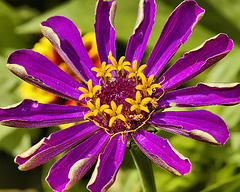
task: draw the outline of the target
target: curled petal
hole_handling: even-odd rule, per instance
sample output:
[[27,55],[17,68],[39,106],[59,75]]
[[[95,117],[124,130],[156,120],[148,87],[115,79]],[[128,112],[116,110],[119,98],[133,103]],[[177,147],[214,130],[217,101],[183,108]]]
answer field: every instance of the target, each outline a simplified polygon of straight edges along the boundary
[[112,138],[106,147],[103,153],[101,153],[91,178],[88,184],[88,189],[94,192],[99,191],[107,191],[107,190],[114,182],[118,171],[122,162],[126,146],[127,139],[127,135],[123,135],[119,134]]
[[94,65],[91,60],[85,48],[80,34],[78,29],[72,21],[62,16],[55,16],[49,18],[45,21],[41,23],[41,29],[44,36],[47,37],[59,54],[63,59],[81,79],[86,83],[89,79],[93,79],[93,85],[98,84],[98,80],[95,75],[91,70]]
[[147,66],[143,73],[147,76],[153,75],[156,77],[159,73],[162,70],[169,60],[177,50],[180,45],[185,43],[195,27],[202,17],[204,13],[204,10],[198,6],[196,2],[191,0],[189,1],[185,1],[178,6],[173,12],[168,19],[154,48],[147,62]]
[[86,138],[91,135],[99,129],[95,124],[91,122],[86,122],[88,123],[83,123],[75,125],[66,129],[61,130],[51,134],[48,138],[43,138],[40,142],[36,144],[15,158],[15,162],[19,164],[19,169],[23,171],[26,171],[33,168],[38,166],[46,162],[59,154],[80,142]]
[[25,81],[38,87],[42,89],[57,95],[65,98],[77,101],[81,93],[77,88],[84,86],[63,71],[57,66],[45,57],[38,53],[31,50],[19,50],[12,53],[9,57],[7,62],[7,66],[14,74],[18,76]]
[[0,120],[1,124],[8,126],[22,128],[38,128],[69,123],[75,122],[83,120],[83,112],[85,112],[89,109],[85,107],[66,105],[43,104],[30,100],[26,99],[19,104],[0,109]]
[[98,52],[99,56],[102,63],[108,61],[108,57],[110,50],[111,52],[113,57],[116,58],[115,47],[115,42],[116,34],[114,26],[114,20],[117,2],[113,0],[114,1],[110,1],[98,0],[96,7],[95,20],[95,25],[94,23]]
[[156,12],[156,4],[154,0],[141,0],[139,3],[138,15],[135,27],[133,33],[129,39],[126,51],[126,56],[125,60],[130,62],[131,63],[135,60],[136,60],[138,65],[139,65],[143,55],[148,40],[154,24],[154,20]]
[[173,91],[165,94],[159,101],[158,104],[160,108],[166,108],[171,106],[172,105],[182,107],[194,107],[210,105],[232,105],[240,103],[240,84],[234,83],[209,83],[207,84],[199,84],[195,87],[191,87]]
[[170,132],[188,137],[194,139],[213,144],[218,145],[222,145],[226,142],[229,137],[229,132],[227,126],[223,120],[218,116],[208,111],[202,110],[197,110],[195,111],[171,111],[156,113],[154,113],[148,122],[150,124],[163,130]]
[[[220,34],[213,38],[208,40],[202,45],[198,48],[187,53],[169,68],[163,75],[159,80],[159,82],[163,81],[161,84],[163,89],[167,92],[175,88],[196,76],[223,58],[232,50],[233,46],[233,41],[225,34]],[[163,82],[164,77],[165,79]]]
[[66,191],[70,189],[77,181],[83,177],[96,160],[101,152],[103,150],[110,138],[110,135],[106,134],[104,130],[101,130],[77,146],[72,149],[52,166],[46,179],[50,186],[54,191]]
[[164,139],[146,131],[139,129],[137,132],[132,134],[132,136],[134,140],[139,147],[143,152],[146,155],[155,163],[170,172],[177,175],[183,175],[189,172],[191,168],[191,165],[188,159],[181,154],[175,149],[170,144],[167,139]]

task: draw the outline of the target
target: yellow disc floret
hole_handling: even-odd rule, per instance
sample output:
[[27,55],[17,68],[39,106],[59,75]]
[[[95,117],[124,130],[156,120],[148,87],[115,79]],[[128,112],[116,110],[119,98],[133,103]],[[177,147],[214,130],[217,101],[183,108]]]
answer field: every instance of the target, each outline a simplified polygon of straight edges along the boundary
[[162,89],[161,85],[159,84],[153,84],[153,81],[154,75],[152,75],[147,79],[145,75],[143,75],[141,76],[142,80],[142,84],[136,86],[136,89],[142,91],[144,95],[149,95],[151,96],[156,90],[156,88],[160,88]]
[[90,70],[97,72],[96,76],[98,77],[102,77],[100,78],[102,79],[104,83],[106,83],[108,78],[112,77],[111,73],[110,73],[113,69],[112,70],[111,65],[106,65],[106,62],[103,62],[100,68],[96,67],[94,67]]
[[122,104],[118,106],[116,104],[114,101],[111,101],[111,108],[113,109],[106,109],[103,111],[111,116],[111,117],[109,121],[109,127],[112,127],[114,125],[115,121],[119,119],[123,121],[124,122],[126,122],[126,118],[124,116],[121,112],[122,112],[123,104]]
[[109,108],[109,105],[105,104],[104,105],[100,105],[100,100],[98,97],[95,102],[95,106],[91,101],[87,101],[87,105],[90,109],[90,111],[84,115],[84,119],[86,119],[90,116],[93,116],[102,115],[103,111],[108,108]]
[[119,60],[119,62],[117,62],[115,58],[112,55],[111,50],[108,56],[108,59],[111,61],[112,65],[111,64],[111,69],[116,71],[116,73],[119,77],[119,75],[123,75],[124,73],[124,69],[127,65],[131,65],[130,62],[126,61],[124,61],[125,57],[123,55]]
[[128,66],[125,66],[124,68],[128,73],[129,71],[128,78],[134,78],[137,82],[138,77],[141,77],[143,74],[144,67],[145,69],[147,65],[146,64],[142,65],[138,68],[137,67],[137,60],[134,60],[132,66],[132,68]]
[[100,85],[97,85],[93,87],[92,82],[91,78],[88,82],[88,90],[82,87],[77,88],[85,94],[82,94],[79,98],[79,100],[82,100],[85,96],[85,98],[89,98],[92,99],[95,95],[98,90],[102,88],[101,87]]
[[149,110],[147,106],[146,106],[152,99],[151,97],[147,97],[143,99],[141,97],[140,91],[137,91],[136,94],[136,100],[134,100],[130,98],[127,98],[124,100],[132,105],[130,109],[132,111],[136,111],[137,114],[139,114],[142,112],[140,111],[144,111],[148,113],[149,113]]

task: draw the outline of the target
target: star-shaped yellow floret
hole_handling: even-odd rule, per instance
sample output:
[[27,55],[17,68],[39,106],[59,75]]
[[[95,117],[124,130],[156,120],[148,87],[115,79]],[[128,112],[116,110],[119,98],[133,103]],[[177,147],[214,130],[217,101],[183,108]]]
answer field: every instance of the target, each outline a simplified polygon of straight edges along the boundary
[[127,98],[124,100],[132,105],[130,109],[132,111],[136,111],[137,114],[139,114],[142,112],[140,111],[144,111],[148,113],[149,113],[149,110],[147,106],[146,106],[148,103],[149,102],[153,99],[149,97],[147,97],[143,99],[142,100],[140,91],[137,91],[136,94],[136,100],[134,100],[130,98]]
[[84,97],[92,99],[95,95],[98,90],[102,88],[101,87],[100,85],[97,85],[93,87],[92,82],[91,78],[88,82],[88,90],[82,87],[77,88],[85,94],[80,95],[79,100],[82,100]]
[[137,79],[137,78],[142,76],[143,75],[143,71],[146,66],[147,66],[146,64],[142,65],[138,68],[137,67],[137,60],[134,60],[132,64],[132,68],[128,66],[125,66],[124,69],[129,72],[128,77],[129,79],[133,77],[136,81]]
[[122,71],[122,75],[124,71],[123,71],[126,66],[131,64],[129,63],[131,62],[125,61],[124,62],[125,57],[123,55],[119,60],[119,62],[115,61],[117,60],[112,56],[112,54],[110,50],[108,57],[108,59],[112,62],[111,69],[116,71],[117,74],[120,74]]
[[105,104],[104,105],[100,105],[100,98],[97,98],[95,102],[95,106],[91,101],[87,101],[87,105],[90,109],[90,111],[84,115],[84,119],[86,119],[90,116],[96,116],[100,114],[101,115],[105,109],[109,108],[109,105]]
[[106,62],[103,62],[100,68],[94,67],[90,70],[97,72],[97,76],[96,74],[97,77],[102,77],[100,78],[104,81],[102,82],[106,82],[107,78],[113,77],[112,76],[110,72],[114,69],[110,68],[113,66],[111,65],[106,65]]
[[111,117],[109,121],[109,127],[112,127],[114,125],[115,121],[119,119],[123,121],[124,122],[126,122],[126,118],[124,116],[121,112],[122,112],[123,104],[122,104],[118,106],[116,104],[114,101],[111,101],[111,108],[113,109],[106,109],[103,111],[111,116]]
[[148,81],[145,75],[143,75],[141,76],[142,82],[142,84],[141,85],[137,85],[136,88],[138,90],[144,91],[143,92],[144,95],[149,95],[151,96],[156,90],[156,88],[162,88],[160,84],[152,84],[153,82],[154,75],[151,75],[148,79]]

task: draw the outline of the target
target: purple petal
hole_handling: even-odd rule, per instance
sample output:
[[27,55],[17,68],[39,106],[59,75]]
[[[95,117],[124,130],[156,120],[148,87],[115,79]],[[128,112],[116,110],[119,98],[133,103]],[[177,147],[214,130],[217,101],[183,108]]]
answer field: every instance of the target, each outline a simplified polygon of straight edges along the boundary
[[65,105],[43,104],[34,101],[25,99],[20,104],[0,109],[0,120],[1,124],[8,126],[22,128],[37,128],[63,124],[75,122],[83,120],[84,116],[83,112],[85,112],[89,109],[86,107],[75,106]]
[[158,104],[160,108],[165,108],[169,107],[173,104],[174,106],[183,107],[194,107],[198,106],[215,105],[232,105],[240,103],[240,84],[234,83],[217,83],[209,84],[211,83],[207,84],[199,84],[195,87],[191,87],[173,91],[165,94],[159,101]]
[[94,23],[96,38],[98,51],[99,57],[101,62],[108,62],[108,56],[110,51],[112,52],[112,56],[116,59],[115,46],[115,42],[116,34],[114,26],[114,20],[117,2],[115,0],[111,1],[107,1],[99,0],[97,3],[96,7],[95,20],[95,25]]
[[149,0],[147,1],[140,1],[139,4],[138,15],[135,27],[133,33],[130,38],[128,42],[128,43],[125,56],[125,60],[130,62],[131,63],[135,60],[137,60],[137,64],[139,65],[141,61],[148,40],[153,26],[154,25],[154,21],[156,10],[156,4],[154,0]]
[[94,65],[89,56],[85,48],[80,34],[78,29],[72,21],[62,16],[55,16],[49,18],[45,21],[41,23],[41,28],[43,35],[49,39],[52,44],[59,54],[63,59],[81,79],[86,83],[89,79],[93,79],[93,85],[98,84],[98,81],[95,75],[91,69]]
[[8,59],[8,63],[7,67],[15,74],[25,81],[34,85],[42,89],[62,97],[73,100],[77,101],[82,92],[77,89],[80,87],[82,87],[82,85],[70,76],[63,71],[57,66],[45,57],[38,53],[31,50],[19,50],[14,52],[10,55]]
[[87,123],[83,123],[75,125],[66,129],[61,130],[54,133],[50,134],[50,136],[46,138],[44,138],[39,142],[15,158],[15,162],[19,164],[19,169],[23,171],[25,171],[31,169],[40,165],[46,162],[64,151],[75,145],[79,143],[91,135],[99,129],[98,125],[97,127],[93,122],[85,122]]
[[94,192],[101,191],[107,191],[111,186],[114,182],[118,171],[122,162],[126,146],[127,139],[127,135],[122,135],[118,134],[112,138],[106,147],[103,153],[101,153],[91,179],[88,184],[88,188],[89,190]]
[[54,191],[66,191],[70,189],[77,181],[83,177],[96,160],[101,152],[104,148],[109,140],[111,136],[106,134],[104,130],[101,130],[71,150],[53,165],[46,179],[50,186]]
[[152,75],[157,76],[161,70],[162,70],[169,60],[177,50],[180,45],[185,43],[195,27],[202,17],[204,13],[203,9],[199,7],[195,1],[185,1],[179,5],[173,12],[168,19],[154,48],[147,62],[147,66],[144,71],[145,75],[148,76]]
[[164,88],[166,92],[175,88],[199,74],[226,56],[230,51],[233,47],[233,43],[231,39],[225,34],[219,34],[218,36],[211,39],[207,41],[199,48],[191,51],[185,54],[183,58],[181,58],[163,74],[162,78],[158,79],[160,83],[163,79],[163,76],[165,79],[162,84],[163,90]]
[[191,168],[191,165],[188,159],[181,154],[175,149],[171,145],[168,141],[167,139],[164,139],[146,131],[139,129],[137,132],[132,134],[132,136],[134,140],[139,147],[152,161],[168,171],[174,174],[179,175],[183,175],[189,172]]
[[170,111],[164,112],[154,113],[148,122],[149,123],[154,126],[164,130],[170,132],[188,137],[194,139],[218,145],[225,143],[229,137],[229,132],[227,126],[223,120],[218,116],[208,111],[202,110],[198,110],[194,111]]

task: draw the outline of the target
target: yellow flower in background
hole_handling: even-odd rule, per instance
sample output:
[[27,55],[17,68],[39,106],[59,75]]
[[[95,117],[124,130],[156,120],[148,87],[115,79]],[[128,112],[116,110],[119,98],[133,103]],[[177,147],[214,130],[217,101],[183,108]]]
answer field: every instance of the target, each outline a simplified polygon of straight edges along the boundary
[[90,33],[86,33],[82,38],[83,43],[87,51],[89,56],[93,62],[96,67],[100,67],[101,65],[101,64],[98,54],[96,41],[95,34],[94,32],[88,32]]

